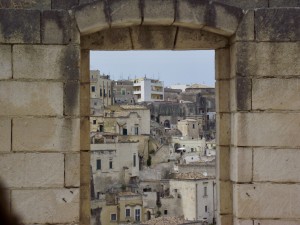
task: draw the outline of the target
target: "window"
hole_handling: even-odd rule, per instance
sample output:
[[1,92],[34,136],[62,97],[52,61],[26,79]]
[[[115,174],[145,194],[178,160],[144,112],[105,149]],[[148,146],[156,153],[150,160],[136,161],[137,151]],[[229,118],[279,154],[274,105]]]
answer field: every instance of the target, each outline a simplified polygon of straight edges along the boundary
[[208,196],[207,195],[207,187],[205,185],[204,190],[204,197]]
[[102,125],[99,126],[99,131],[102,132],[104,132],[104,126]]
[[106,90],[104,88],[103,92],[105,98],[106,96]]
[[121,95],[126,95],[126,90],[124,89],[121,90]]
[[117,215],[115,214],[111,214],[111,221],[116,221],[117,219]]
[[191,125],[193,126],[193,129],[195,129],[195,124]]
[[96,124],[96,120],[93,120],[93,124]]
[[94,92],[95,92],[95,86],[91,86],[91,91]]
[[164,215],[167,215],[168,214],[168,210],[164,210]]
[[135,221],[140,221],[140,209],[135,209]]
[[111,97],[111,91],[109,89],[109,97]]
[[130,215],[131,213],[129,208],[127,208],[125,212],[125,217],[130,217]]
[[109,161],[109,169],[113,169],[113,162],[111,158]]
[[135,135],[138,135],[139,131],[138,126],[136,124],[134,128]]
[[97,170],[101,170],[101,159],[97,159],[96,164],[96,168]]
[[208,212],[208,208],[209,207],[205,206],[205,212]]
[[134,154],[133,157],[133,166],[136,167],[136,154]]
[[97,102],[94,102],[94,106],[97,106]]
[[102,88],[100,88],[100,96],[102,96]]

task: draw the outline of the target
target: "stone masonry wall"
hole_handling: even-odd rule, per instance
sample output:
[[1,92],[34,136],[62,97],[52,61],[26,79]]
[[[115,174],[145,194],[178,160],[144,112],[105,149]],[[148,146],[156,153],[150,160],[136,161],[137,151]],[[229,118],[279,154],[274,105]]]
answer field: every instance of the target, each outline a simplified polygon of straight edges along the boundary
[[300,107],[299,93],[300,67],[300,7],[299,0],[218,0],[214,1],[176,0],[126,0],[122,1],[56,0],[0,0],[0,177],[6,184],[11,209],[22,216],[22,221],[27,224],[89,224],[90,171],[89,164],[89,50],[174,49],[216,49],[217,138],[218,146],[217,164],[218,190],[218,225],[292,225],[300,223],[299,207],[300,197],[299,157]]
[[67,11],[59,10],[44,10],[0,9],[0,144],[0,178],[7,188],[10,198],[10,206],[22,219],[25,224],[31,224],[36,223],[40,224],[79,223],[80,185],[80,103],[80,75],[79,71],[80,51],[80,36],[72,18]]

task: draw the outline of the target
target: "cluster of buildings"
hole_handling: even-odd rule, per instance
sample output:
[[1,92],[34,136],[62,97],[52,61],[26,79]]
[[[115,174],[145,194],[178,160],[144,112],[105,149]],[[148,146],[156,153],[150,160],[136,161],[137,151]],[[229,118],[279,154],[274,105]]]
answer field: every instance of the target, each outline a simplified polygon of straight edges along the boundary
[[90,72],[91,88],[90,110],[91,114],[90,120],[91,126],[90,138],[91,142],[91,202],[92,224],[155,224],[157,220],[182,221],[175,224],[194,224],[215,223],[216,214],[215,149],[215,113],[214,88],[201,85],[186,85],[164,88],[163,82],[145,77],[131,80],[124,80],[112,81],[107,75],[103,75],[98,70]]

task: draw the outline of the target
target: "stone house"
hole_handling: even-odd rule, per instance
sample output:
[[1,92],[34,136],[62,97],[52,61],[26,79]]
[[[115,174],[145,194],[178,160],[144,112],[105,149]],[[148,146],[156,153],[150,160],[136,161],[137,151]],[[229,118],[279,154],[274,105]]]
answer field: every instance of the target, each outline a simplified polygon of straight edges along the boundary
[[133,105],[138,101],[133,93],[133,81],[127,80],[118,80],[114,82],[114,88],[113,92],[114,96],[114,104],[119,104],[123,105],[126,104]]

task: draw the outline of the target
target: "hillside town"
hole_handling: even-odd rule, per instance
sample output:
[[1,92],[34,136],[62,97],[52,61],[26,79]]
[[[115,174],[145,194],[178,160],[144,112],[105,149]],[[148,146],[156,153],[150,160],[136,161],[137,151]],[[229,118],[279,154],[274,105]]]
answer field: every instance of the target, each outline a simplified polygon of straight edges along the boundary
[[215,142],[216,130],[215,89],[201,84],[164,86],[164,82],[156,79],[151,79],[145,76],[129,80],[111,80],[110,76],[101,74],[99,70],[90,70],[90,109],[91,179],[91,212],[93,225],[130,224],[216,224],[216,175],[215,171],[216,159],[216,146]]

